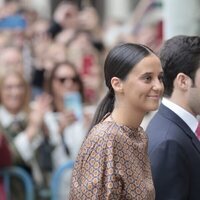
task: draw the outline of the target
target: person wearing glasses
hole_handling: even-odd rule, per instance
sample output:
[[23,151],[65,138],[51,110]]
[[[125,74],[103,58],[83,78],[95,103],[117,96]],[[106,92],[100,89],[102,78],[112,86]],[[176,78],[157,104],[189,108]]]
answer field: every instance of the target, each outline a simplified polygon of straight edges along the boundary
[[[59,167],[65,163],[70,160],[75,160],[77,154],[86,134],[88,127],[85,119],[84,110],[84,89],[81,77],[80,76],[75,65],[69,61],[65,61],[56,64],[53,68],[49,75],[48,79],[46,83],[48,92],[52,99],[52,110],[46,114],[45,119],[49,130],[54,133],[55,136],[57,136],[54,141],[58,141],[52,154],[52,158],[55,170]],[[61,187],[61,191],[64,191],[66,196],[66,181],[63,185],[63,190]],[[70,176],[66,180],[70,181]]]
[[[50,126],[53,131],[58,133],[61,137],[62,142],[64,146],[62,145],[58,148],[62,148],[65,152],[62,157],[55,156],[55,161],[54,163],[58,166],[65,163],[69,159],[75,159],[75,155],[76,155],[78,151],[85,134],[83,122],[84,118],[83,116],[84,96],[83,85],[82,80],[74,64],[68,61],[64,61],[56,64],[55,65],[50,73],[49,77],[47,81],[47,89],[52,98],[52,110],[46,117],[48,126]],[[79,110],[80,108],[78,115],[76,108],[73,108],[73,103],[77,103],[74,107],[79,103]],[[70,98],[77,98],[72,100],[72,102],[68,102]],[[48,123],[48,119],[51,118],[51,123]]]

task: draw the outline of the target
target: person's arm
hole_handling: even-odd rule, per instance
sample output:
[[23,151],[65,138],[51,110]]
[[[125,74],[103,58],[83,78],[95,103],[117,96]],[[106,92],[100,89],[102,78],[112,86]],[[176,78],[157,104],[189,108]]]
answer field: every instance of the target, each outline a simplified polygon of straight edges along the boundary
[[50,102],[51,102],[51,98],[49,95],[45,94],[38,97],[37,98],[32,106],[31,112],[29,113],[29,117],[28,124],[25,130],[19,133],[14,139],[14,145],[19,153],[23,160],[27,162],[31,160],[34,154],[34,152],[37,148],[43,139],[42,130],[42,129],[44,125],[44,121],[43,121],[45,113],[49,110]]
[[[139,152],[139,146],[141,146],[141,143],[133,149],[133,142],[135,142],[125,135],[125,133],[117,135],[110,133],[106,133],[104,136],[102,133],[102,138],[99,138],[97,143],[92,147],[92,152],[87,152],[86,163],[84,169],[82,172],[86,178],[82,179],[85,181],[81,183],[83,190],[89,190],[93,191],[93,196],[96,199],[106,199],[110,200],[115,199],[134,199],[140,195],[137,191],[141,189],[140,185],[145,185],[149,180],[149,174],[148,170],[144,164],[147,161],[143,158],[144,154]],[[139,161],[139,153],[143,160],[142,165]],[[144,187],[143,196],[147,195],[146,191],[146,187]],[[99,190],[95,190],[95,188],[99,188]],[[144,148],[145,150],[145,143]]]
[[[114,168],[115,168],[113,153],[112,142],[108,139],[107,134],[99,133],[102,137],[97,136],[93,139],[89,139],[88,143],[83,145],[88,146],[82,149],[80,158],[78,158],[81,165],[76,168],[75,164],[75,170],[73,174],[74,175],[72,179],[73,185],[79,185],[78,190],[71,191],[71,197],[76,197],[85,194],[85,196],[82,196],[82,199],[89,199],[89,197],[93,199],[99,200],[104,199],[110,200],[114,199],[118,200],[125,199],[121,197],[122,193],[123,186],[119,176],[115,172]],[[110,145],[111,143],[111,147],[107,147]],[[74,187],[75,190],[77,186]]]
[[156,200],[186,200],[188,199],[189,185],[189,172],[188,174],[189,169],[187,161],[188,159],[184,152],[184,151],[180,145],[175,141],[165,141],[157,146],[150,154],[151,165],[154,184],[156,192]]
[[48,30],[48,34],[53,38],[59,33],[63,30],[69,27],[66,27],[66,19],[69,8],[68,8],[67,4],[66,4],[62,2],[56,7],[54,14],[53,12],[53,19],[52,23],[49,28]]

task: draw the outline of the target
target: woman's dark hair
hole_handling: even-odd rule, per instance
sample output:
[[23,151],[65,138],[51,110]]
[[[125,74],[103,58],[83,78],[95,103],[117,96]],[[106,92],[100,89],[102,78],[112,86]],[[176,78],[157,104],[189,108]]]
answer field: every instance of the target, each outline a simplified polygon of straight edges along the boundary
[[84,88],[82,80],[79,73],[78,72],[75,65],[69,61],[63,61],[65,62],[60,62],[56,63],[56,64],[53,68],[49,76],[48,81],[47,89],[49,93],[49,94],[53,96],[52,85],[53,85],[53,81],[55,77],[55,75],[58,69],[62,66],[66,66],[71,68],[75,73],[76,79],[76,83],[77,83],[79,87],[79,91],[82,99],[82,102],[84,102]]
[[115,100],[115,94],[111,84],[111,80],[113,77],[117,77],[122,80],[125,80],[130,71],[134,68],[134,66],[140,62],[141,60],[149,55],[154,53],[151,49],[144,45],[129,43],[124,43],[126,44],[121,44],[111,49],[106,58],[104,65],[104,74],[106,86],[108,87],[108,91],[106,95],[100,103],[97,109],[95,114],[90,128],[89,131],[91,130],[93,126],[100,122],[105,115],[106,114],[113,111]]

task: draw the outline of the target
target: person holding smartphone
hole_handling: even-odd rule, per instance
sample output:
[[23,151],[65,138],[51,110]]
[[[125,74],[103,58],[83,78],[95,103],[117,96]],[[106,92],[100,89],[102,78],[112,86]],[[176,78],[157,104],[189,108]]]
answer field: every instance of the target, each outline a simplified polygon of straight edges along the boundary
[[[83,83],[75,65],[69,61],[65,61],[56,64],[53,68],[49,75],[48,79],[46,83],[48,88],[47,89],[52,98],[51,112],[46,113],[45,120],[47,126],[51,133],[55,136],[54,140],[56,145],[52,153],[53,168],[55,170],[70,160],[75,160],[78,153],[80,147],[85,137],[88,128],[85,124],[85,120],[83,111],[84,105]],[[66,198],[66,190],[70,189],[65,185],[70,185],[70,172],[63,175],[63,181],[60,185],[61,196]]]
[[[65,61],[66,62],[57,63],[54,67],[49,77],[48,84],[48,90],[52,98],[52,112],[48,113],[46,117],[46,120],[50,130],[58,133],[56,134],[62,138],[60,140],[58,137],[58,147],[64,151],[59,151],[53,156],[55,160],[54,162],[56,166],[55,167],[65,163],[68,159],[74,159],[77,154],[86,132],[83,127],[83,120],[82,113],[84,97],[83,92],[83,86],[81,78],[75,67],[71,62]],[[58,156],[58,152],[61,154]]]

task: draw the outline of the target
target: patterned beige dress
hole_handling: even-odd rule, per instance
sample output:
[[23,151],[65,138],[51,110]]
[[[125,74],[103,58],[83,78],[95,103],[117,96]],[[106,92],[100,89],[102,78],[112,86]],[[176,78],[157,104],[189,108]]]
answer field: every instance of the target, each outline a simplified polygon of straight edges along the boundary
[[147,137],[142,128],[140,126],[139,130],[135,130],[123,125],[119,125],[112,121],[102,121],[92,129],[81,148],[74,167],[72,178],[70,194],[69,200],[147,200],[151,200],[155,199],[155,193],[151,175],[150,165],[147,153]]

